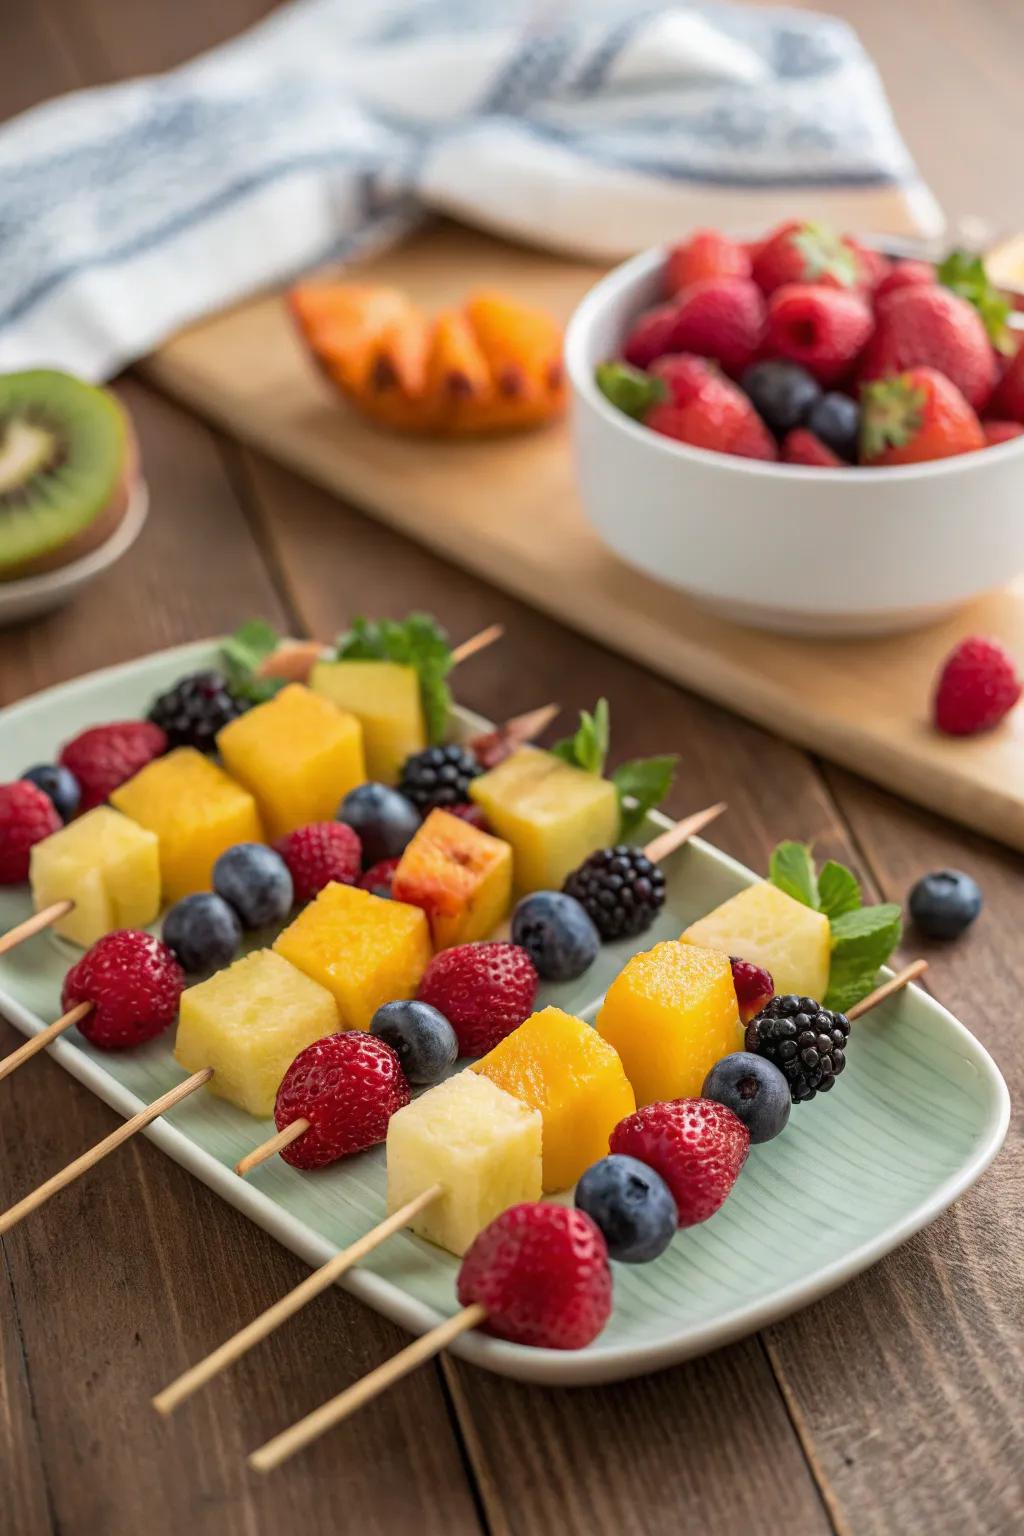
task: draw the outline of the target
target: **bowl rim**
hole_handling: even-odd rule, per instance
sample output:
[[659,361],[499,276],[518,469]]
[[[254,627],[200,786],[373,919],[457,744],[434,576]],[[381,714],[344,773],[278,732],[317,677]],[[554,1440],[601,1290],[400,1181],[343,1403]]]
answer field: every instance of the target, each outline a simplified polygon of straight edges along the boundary
[[100,574],[124,555],[131,548],[141,531],[149,512],[149,490],[146,478],[140,477],[131,491],[126,509],[116,527],[104,542],[76,560],[47,571],[5,582],[0,582],[0,608],[10,601],[49,596],[65,587],[81,584]]
[[665,244],[649,248],[613,267],[590,288],[571,314],[565,333],[565,362],[572,389],[604,420],[636,442],[684,463],[688,460],[719,469],[724,473],[788,480],[795,484],[870,484],[885,483],[970,474],[977,468],[978,453],[984,453],[984,463],[991,463],[990,454],[1003,459],[1024,458],[1024,435],[1003,443],[988,445],[984,450],[901,466],[871,466],[849,465],[838,467],[796,465],[752,459],[692,446],[653,431],[615,407],[597,387],[585,355],[591,329],[608,302],[651,275],[664,262],[671,247]]

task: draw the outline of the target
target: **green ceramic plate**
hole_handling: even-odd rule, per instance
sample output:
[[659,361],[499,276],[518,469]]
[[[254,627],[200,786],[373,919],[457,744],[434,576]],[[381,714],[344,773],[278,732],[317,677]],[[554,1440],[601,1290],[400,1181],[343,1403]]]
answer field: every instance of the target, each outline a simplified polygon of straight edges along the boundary
[[[453,1349],[477,1364],[519,1379],[566,1385],[617,1379],[650,1371],[708,1350],[804,1305],[862,1270],[929,1222],[978,1178],[1003,1141],[1010,1111],[1006,1087],[992,1059],[966,1028],[921,990],[913,987],[857,1023],[847,1070],[836,1093],[796,1109],[783,1137],[752,1152],[732,1195],[714,1219],[680,1234],[662,1259],[642,1267],[615,1266],[615,1314],[600,1339],[577,1354],[526,1349],[473,1333],[458,1340]],[[382,1148],[315,1174],[298,1172],[275,1158],[244,1181],[231,1171],[237,1159],[274,1129],[201,1092],[149,1127],[147,1134],[164,1150],[308,1262],[318,1266],[384,1214],[385,1170]],[[186,672],[212,663],[216,646],[203,642],[90,676],[39,695],[0,714],[0,780],[10,779],[31,762],[51,760],[58,745],[86,725],[140,715],[156,692]],[[633,949],[671,936],[756,877],[701,841],[677,852],[668,865],[668,902],[659,922],[640,944],[609,945],[583,980],[547,989],[542,999],[592,1017],[604,989]],[[393,1238],[343,1282],[354,1294],[415,1333],[455,1311],[455,1259],[408,1233]],[[51,1049],[66,1068],[126,1117],[182,1079],[167,1039],[122,1056],[97,1053],[74,1031]],[[60,985],[72,951],[51,936],[39,936],[0,961],[0,1007],[27,1034],[58,1016]],[[0,932],[29,914],[27,890],[0,891]],[[114,1160],[89,1177],[128,1179],[131,1162]],[[836,1199],[836,1167],[843,1168],[842,1198]]]

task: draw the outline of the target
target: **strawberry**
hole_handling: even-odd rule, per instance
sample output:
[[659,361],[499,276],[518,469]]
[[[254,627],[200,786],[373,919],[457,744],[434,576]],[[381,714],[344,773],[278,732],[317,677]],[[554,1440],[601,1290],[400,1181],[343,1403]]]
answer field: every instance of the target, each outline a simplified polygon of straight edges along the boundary
[[30,850],[36,844],[60,829],[63,823],[50,798],[35,783],[22,780],[0,786],[0,885],[18,884],[26,880],[29,872]]
[[175,1021],[186,975],[169,947],[148,933],[136,930],[121,930],[105,935],[67,972],[62,989],[62,1010],[67,1011],[84,1001],[94,1004],[92,1012],[78,1023],[79,1032],[92,1044],[103,1050],[121,1050],[137,1046],[159,1035]]
[[676,1202],[679,1227],[686,1227],[708,1219],[719,1209],[733,1186],[747,1156],[750,1140],[748,1130],[729,1108],[710,1100],[700,1098],[651,1103],[623,1120],[613,1130],[609,1143],[611,1152],[634,1156],[656,1170],[668,1185]]
[[357,883],[361,888],[382,896],[390,897],[394,874],[401,860],[400,856],[376,862],[360,876]]
[[653,430],[687,444],[723,453],[764,460],[774,460],[777,456],[776,443],[746,395],[728,380],[721,378],[708,381],[692,401],[683,407],[667,404],[654,406],[644,418],[645,424]]
[[822,384],[834,383],[849,373],[873,330],[872,312],[861,294],[835,288],[805,284],[790,284],[773,291],[768,306],[765,346],[766,353],[800,364]]
[[1017,437],[1024,435],[1024,424],[1014,421],[985,418],[981,423],[987,445],[992,446],[1012,440]]
[[933,699],[933,720],[937,729],[949,735],[969,735],[994,728],[1020,699],[1022,687],[1013,658],[999,642],[989,638],[974,636],[962,641],[947,658],[940,671]]
[[847,467],[846,463],[812,432],[805,428],[797,428],[790,431],[782,441],[780,452],[781,462],[808,466],[836,468]]
[[737,957],[730,957],[733,981],[737,996],[741,1020],[746,1023],[756,1016],[775,994],[773,977],[764,967]]
[[665,292],[671,297],[692,284],[709,278],[726,277],[750,278],[751,272],[751,259],[744,247],[716,230],[698,230],[685,242],[670,250],[665,269]]
[[348,824],[332,821],[312,823],[291,832],[275,844],[276,851],[281,855],[291,874],[296,902],[304,903],[310,901],[330,882],[352,885],[358,881],[362,865],[362,852],[359,837]]
[[665,354],[653,362],[648,370],[649,374],[663,380],[668,389],[670,402],[677,407],[689,404],[700,392],[706,383],[718,380],[721,376],[715,365],[706,358],[687,353]]
[[990,407],[1001,418],[1017,422],[1024,423],[1024,343],[1008,365],[997,387]]
[[889,295],[877,312],[875,329],[864,351],[858,376],[865,382],[921,367],[933,368],[948,377],[977,412],[984,408],[996,383],[997,361],[982,319],[973,305],[943,286],[919,285],[906,286]]
[[448,1018],[458,1036],[460,1055],[481,1055],[497,1044],[531,1013],[539,984],[538,974],[526,950],[512,943],[489,941],[462,945],[439,952],[427,967],[417,993],[418,1000],[431,1004]]
[[765,315],[764,301],[757,287],[751,280],[737,277],[708,278],[687,288],[677,301],[675,324],[671,331],[672,345],[664,351],[693,353],[715,359],[727,373],[738,375],[755,359],[762,340]]
[[634,323],[627,334],[622,350],[622,356],[627,362],[640,369],[645,369],[658,357],[668,352],[682,350],[675,343],[675,330],[678,312],[678,301],[674,300],[645,311]]
[[952,381],[932,367],[916,367],[894,378],[883,379],[862,387],[861,463],[879,466],[888,466],[915,463],[972,452],[985,446],[984,434],[976,414]]
[[605,1239],[593,1219],[580,1210],[540,1201],[509,1207],[478,1234],[462,1261],[456,1285],[460,1305],[480,1304],[487,1310],[486,1331],[518,1344],[555,1349],[581,1349],[594,1340],[605,1326],[612,1309],[612,1281]]
[[59,762],[74,774],[82,789],[81,810],[86,811],[105,802],[113,790],[167,750],[168,740],[164,731],[148,721],[127,721],[100,726],[85,730],[66,744],[60,753]]
[[876,306],[891,294],[909,286],[931,286],[936,284],[937,278],[934,266],[926,261],[908,259],[893,264],[887,274],[874,290],[874,299]]
[[861,276],[860,281],[863,286],[874,294],[891,272],[894,264],[891,259],[873,247],[866,246],[851,236],[843,236],[843,243],[855,253],[860,266]]
[[778,228],[764,243],[753,260],[752,278],[767,296],[782,286],[794,283],[812,283],[851,289],[868,283],[870,277],[853,242],[820,224],[806,221],[789,221]]
[[385,1141],[391,1115],[410,1102],[410,1089],[396,1053],[381,1038],[353,1029],[317,1040],[300,1052],[286,1072],[277,1093],[273,1118],[279,1132],[301,1117],[310,1121],[310,1128],[280,1153],[286,1162],[301,1169],[316,1169]]

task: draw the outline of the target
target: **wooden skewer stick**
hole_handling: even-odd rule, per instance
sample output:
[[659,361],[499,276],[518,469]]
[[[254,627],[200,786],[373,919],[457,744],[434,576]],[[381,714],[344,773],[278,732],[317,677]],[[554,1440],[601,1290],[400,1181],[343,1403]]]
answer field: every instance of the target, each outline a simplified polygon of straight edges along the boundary
[[67,899],[55,903],[39,911],[10,930],[0,938],[0,955],[7,953],[21,943],[47,928],[72,911],[74,907],[74,901]]
[[92,1168],[134,1135],[175,1105],[207,1083],[213,1075],[212,1068],[204,1068],[177,1085],[124,1123],[116,1130],[40,1186],[32,1193],[0,1215],[0,1236],[4,1235],[26,1216],[43,1204],[52,1196]]
[[493,624],[471,637],[454,648],[451,653],[451,666],[457,666],[479,652],[483,650],[500,639],[504,633],[504,627],[500,624]]
[[473,1303],[417,1340],[372,1372],[252,1453],[247,1460],[253,1469],[263,1473],[271,1471],[420,1365],[439,1353],[460,1335],[478,1326],[486,1320],[487,1310],[479,1303]]
[[309,1129],[310,1121],[304,1117],[299,1117],[274,1136],[262,1143],[241,1159],[235,1166],[236,1174],[243,1176],[295,1141]]
[[31,1038],[0,1062],[0,1081],[7,1077],[25,1062],[43,1050],[54,1040],[68,1029],[82,1020],[92,1011],[95,1005],[88,1000],[79,1004],[64,1014],[49,1026]]
[[258,1342],[274,1331],[310,1301],[338,1280],[345,1272],[389,1237],[406,1225],[423,1209],[443,1194],[443,1186],[435,1183],[315,1271],[289,1293],[153,1398],[154,1407],[162,1414],[168,1415],[196,1391],[240,1358]]
[[928,969],[928,963],[923,959],[917,959],[878,987],[867,996],[847,1010],[846,1016],[851,1022],[861,1016],[920,977]]
[[678,821],[647,844],[643,851],[652,863],[657,864],[722,814],[727,808],[726,802],[719,802]]

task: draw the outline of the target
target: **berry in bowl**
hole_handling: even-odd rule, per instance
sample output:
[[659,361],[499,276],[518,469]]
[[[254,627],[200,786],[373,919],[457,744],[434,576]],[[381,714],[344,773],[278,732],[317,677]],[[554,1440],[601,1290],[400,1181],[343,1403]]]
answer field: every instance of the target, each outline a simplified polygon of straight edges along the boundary
[[1024,526],[1018,514],[1024,485],[1024,351],[1009,324],[1009,306],[989,281],[981,260],[956,251],[941,263],[891,260],[857,239],[791,220],[758,241],[737,241],[703,230],[675,248],[648,251],[610,272],[585,297],[568,326],[566,354],[573,395],[573,431],[578,477],[586,514],[605,542],[632,566],[682,589],[727,618],[784,632],[827,635],[881,633],[925,625],[1024,570]]

